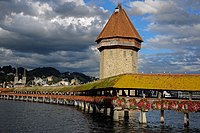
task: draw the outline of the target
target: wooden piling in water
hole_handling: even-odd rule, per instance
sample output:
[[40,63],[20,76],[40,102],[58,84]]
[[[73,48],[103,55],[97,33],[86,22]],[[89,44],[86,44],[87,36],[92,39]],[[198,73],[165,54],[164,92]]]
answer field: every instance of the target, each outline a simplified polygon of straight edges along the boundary
[[164,110],[159,111],[161,112],[160,117],[160,123],[162,123],[163,125],[164,121]]
[[139,121],[140,124],[146,124],[147,122],[146,116],[146,112],[145,112],[141,110],[140,112]]
[[125,119],[129,119],[129,111],[128,110],[124,110],[124,117]]
[[119,121],[119,111],[118,110],[114,110],[113,113],[113,121]]
[[189,113],[184,113],[184,127],[188,127],[189,125]]

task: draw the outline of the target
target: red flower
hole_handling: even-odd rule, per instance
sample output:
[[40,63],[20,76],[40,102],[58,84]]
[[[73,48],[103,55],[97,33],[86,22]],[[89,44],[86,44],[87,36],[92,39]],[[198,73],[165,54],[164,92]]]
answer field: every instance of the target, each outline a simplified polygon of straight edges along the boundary
[[121,99],[117,99],[117,104],[120,106],[122,102]]
[[139,110],[140,108],[142,111],[146,111],[150,109],[151,107],[150,103],[149,102],[146,98],[141,99],[138,103]]

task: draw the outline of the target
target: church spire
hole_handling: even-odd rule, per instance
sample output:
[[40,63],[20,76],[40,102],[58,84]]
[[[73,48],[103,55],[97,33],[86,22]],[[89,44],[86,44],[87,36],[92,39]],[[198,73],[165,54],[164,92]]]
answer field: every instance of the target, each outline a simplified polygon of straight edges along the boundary
[[24,71],[22,79],[22,83],[25,85],[26,85],[26,69],[24,67]]
[[26,69],[24,68],[23,78],[24,77],[26,77]]
[[17,84],[19,79],[18,78],[18,67],[17,65],[16,70],[14,80],[14,85]]
[[18,67],[17,65],[16,70],[15,77],[18,77]]

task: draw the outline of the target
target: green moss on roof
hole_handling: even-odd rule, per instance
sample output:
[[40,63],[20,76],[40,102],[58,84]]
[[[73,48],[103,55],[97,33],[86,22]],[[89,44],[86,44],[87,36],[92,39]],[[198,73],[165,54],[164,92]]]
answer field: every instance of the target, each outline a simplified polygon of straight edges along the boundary
[[126,75],[122,75],[120,79],[117,81],[113,87],[116,88],[130,88],[141,89],[139,88],[146,89],[165,90],[173,90],[192,91],[200,91],[200,74],[128,74]]
[[104,79],[89,83],[77,86],[69,86],[43,87],[31,87],[15,88],[14,91],[38,91],[59,92],[72,92],[83,91],[101,89],[108,89],[113,88],[118,89],[122,88],[127,89],[144,89],[165,90],[172,90],[193,91],[200,91],[200,74],[192,74],[194,75],[188,74],[123,74],[125,75],[120,75]]

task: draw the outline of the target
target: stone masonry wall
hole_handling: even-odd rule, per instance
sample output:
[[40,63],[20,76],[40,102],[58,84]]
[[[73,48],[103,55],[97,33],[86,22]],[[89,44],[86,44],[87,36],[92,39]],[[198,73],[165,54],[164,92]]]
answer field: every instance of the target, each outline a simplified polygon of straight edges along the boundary
[[137,52],[131,49],[127,49],[117,48],[115,49],[104,49],[100,54],[100,79],[109,77],[121,74],[128,73],[137,73],[138,54]]

